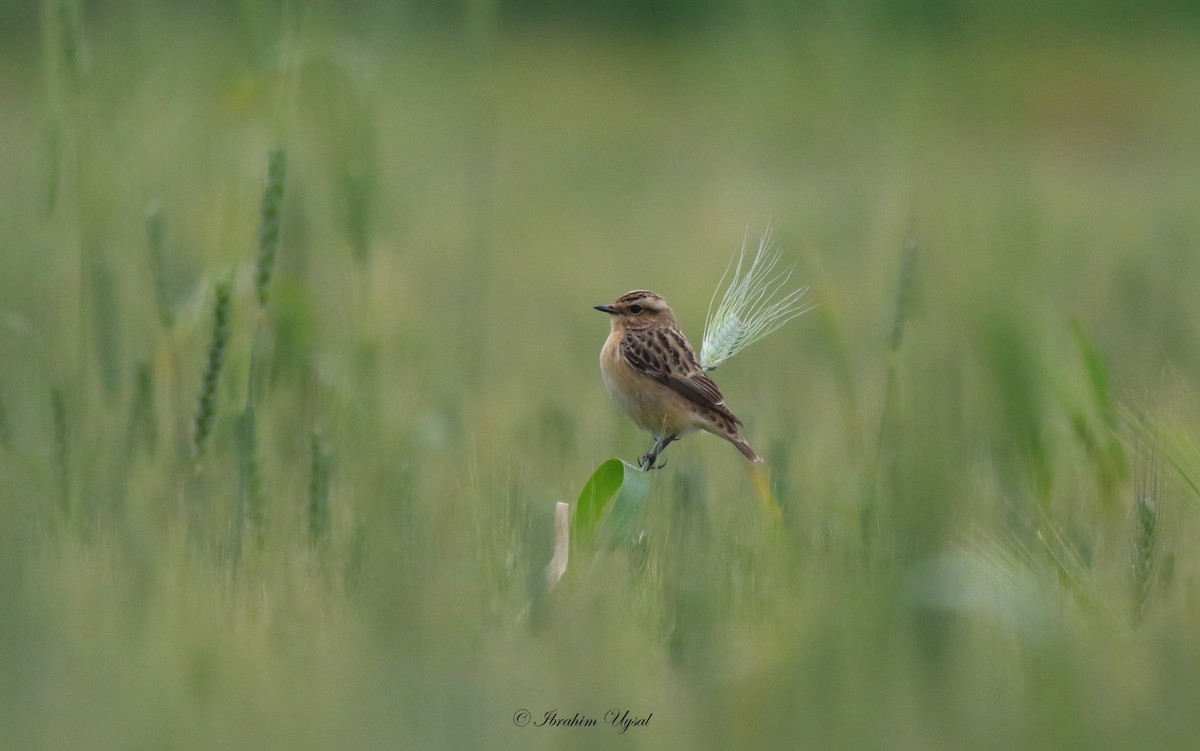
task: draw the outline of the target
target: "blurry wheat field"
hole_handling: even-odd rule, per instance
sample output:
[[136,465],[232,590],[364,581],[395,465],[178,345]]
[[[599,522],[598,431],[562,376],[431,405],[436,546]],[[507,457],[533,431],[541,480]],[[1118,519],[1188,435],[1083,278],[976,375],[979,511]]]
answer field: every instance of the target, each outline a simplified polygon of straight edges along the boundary
[[[499,18],[478,2],[460,19],[326,5],[218,4],[216,10],[60,1],[2,16],[10,22],[0,60],[0,748],[887,748],[1187,748],[1200,732],[1200,403],[1200,137],[1200,37],[1195,26],[978,23],[939,33],[890,28],[850,12],[806,14],[750,2],[734,20],[661,33]],[[591,308],[636,287],[663,293],[694,343],[730,254],[767,228],[818,306],[714,374],[766,462],[759,479],[732,447],[703,434],[673,445],[652,482],[642,536],[616,551],[575,549],[565,579],[547,591],[554,501],[574,501],[595,466],[615,455],[633,462],[649,443],[610,406],[596,364],[609,322]],[[261,305],[255,275],[271,150],[287,155],[273,273]],[[202,453],[195,425],[219,288],[228,284],[228,333]],[[596,727],[539,726],[547,712],[600,719]],[[613,709],[651,720],[622,732],[602,720]]]

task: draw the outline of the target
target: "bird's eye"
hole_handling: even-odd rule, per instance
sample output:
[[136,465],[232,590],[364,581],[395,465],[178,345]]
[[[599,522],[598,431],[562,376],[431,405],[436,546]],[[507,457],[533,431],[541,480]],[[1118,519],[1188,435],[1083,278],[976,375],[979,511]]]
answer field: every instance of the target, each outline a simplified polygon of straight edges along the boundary
[[637,304],[630,306],[629,311],[630,313],[635,315],[639,314],[643,311],[643,307]]

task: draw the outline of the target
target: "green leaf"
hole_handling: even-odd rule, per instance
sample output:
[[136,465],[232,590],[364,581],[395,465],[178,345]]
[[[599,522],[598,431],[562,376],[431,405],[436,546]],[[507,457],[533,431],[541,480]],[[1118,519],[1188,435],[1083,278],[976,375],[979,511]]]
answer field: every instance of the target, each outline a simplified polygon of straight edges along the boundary
[[610,546],[631,538],[642,519],[650,483],[649,474],[619,459],[611,459],[599,465],[581,491],[572,520],[571,533],[575,542],[586,544],[592,540],[601,524],[607,528]]
[[1110,381],[1108,370],[1100,354],[1078,321],[1072,319],[1071,324],[1072,332],[1080,350],[1094,401],[1106,426],[1110,428],[1116,428],[1116,412],[1111,398]]
[[607,504],[615,495],[622,483],[624,474],[623,463],[617,459],[611,459],[599,465],[582,489],[576,504],[571,527],[572,537],[579,541],[590,540]]
[[604,524],[608,532],[609,546],[614,547],[630,543],[641,529],[644,522],[646,506],[645,502],[650,488],[650,477],[649,473],[622,461],[624,472],[623,481]]

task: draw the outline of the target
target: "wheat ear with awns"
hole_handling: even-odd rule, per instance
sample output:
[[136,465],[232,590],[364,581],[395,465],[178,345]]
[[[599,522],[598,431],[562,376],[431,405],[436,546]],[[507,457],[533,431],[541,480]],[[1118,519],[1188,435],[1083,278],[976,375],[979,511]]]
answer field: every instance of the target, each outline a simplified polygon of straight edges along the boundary
[[[715,370],[744,348],[774,332],[790,320],[812,309],[816,305],[803,301],[809,286],[804,286],[785,292],[794,269],[777,270],[781,255],[771,242],[771,233],[769,227],[760,240],[752,258],[748,259],[745,239],[736,256],[736,266],[732,258],[710,301],[700,355],[700,364],[705,371]],[[732,275],[714,312],[712,306],[732,267]]]

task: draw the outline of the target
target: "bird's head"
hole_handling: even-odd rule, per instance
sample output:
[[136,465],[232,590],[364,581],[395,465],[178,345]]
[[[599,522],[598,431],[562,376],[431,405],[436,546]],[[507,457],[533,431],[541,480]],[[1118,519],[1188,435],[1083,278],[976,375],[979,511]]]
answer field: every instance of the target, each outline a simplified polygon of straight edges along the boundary
[[614,331],[630,329],[641,329],[675,322],[674,316],[665,299],[656,293],[645,290],[634,290],[621,295],[612,304],[593,306],[598,310],[609,314],[612,318],[612,327]]

